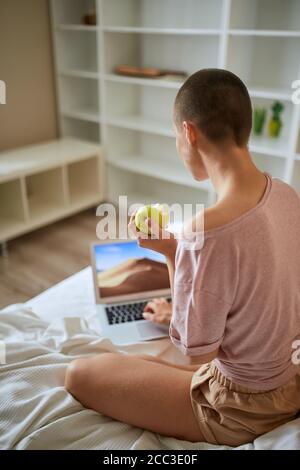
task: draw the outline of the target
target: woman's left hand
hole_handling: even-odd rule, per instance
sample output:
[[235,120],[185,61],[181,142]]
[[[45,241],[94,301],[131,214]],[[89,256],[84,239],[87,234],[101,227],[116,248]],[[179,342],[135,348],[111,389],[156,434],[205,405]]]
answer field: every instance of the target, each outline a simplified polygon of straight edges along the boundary
[[144,309],[143,316],[145,320],[149,320],[155,323],[169,326],[171,321],[172,313],[172,303],[168,302],[165,298],[154,298],[152,301],[148,302]]

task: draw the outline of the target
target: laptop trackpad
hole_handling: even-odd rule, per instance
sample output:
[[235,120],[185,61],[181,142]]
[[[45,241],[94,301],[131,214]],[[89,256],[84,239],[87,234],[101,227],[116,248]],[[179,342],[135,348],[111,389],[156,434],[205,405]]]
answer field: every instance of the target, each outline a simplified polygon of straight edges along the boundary
[[169,329],[167,326],[161,325],[154,325],[153,323],[149,322],[144,322],[140,324],[136,321],[136,326],[140,335],[142,339],[155,338],[169,335]]

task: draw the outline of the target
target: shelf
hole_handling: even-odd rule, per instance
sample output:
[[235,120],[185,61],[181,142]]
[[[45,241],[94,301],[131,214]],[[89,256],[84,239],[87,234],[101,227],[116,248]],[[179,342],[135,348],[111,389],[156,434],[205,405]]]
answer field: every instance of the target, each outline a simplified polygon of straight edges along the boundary
[[84,71],[94,74],[98,72],[98,53],[97,34],[88,27],[83,35],[82,29],[76,29],[68,27],[68,29],[63,29],[57,30],[54,37],[57,66],[58,70]]
[[211,35],[216,36],[214,35],[219,35],[223,32],[218,29],[204,29],[206,28],[201,29],[175,28],[150,28],[140,27],[110,26],[106,26],[101,28],[103,32],[124,33],[149,34],[168,35],[194,35],[207,36]]
[[[252,98],[252,106],[253,110],[258,109],[265,109],[266,113],[264,126],[262,130],[264,132],[260,135],[256,135],[253,130],[250,141],[250,150],[252,151],[261,153],[275,157],[281,157],[283,158],[288,157],[291,151],[291,142],[289,133],[292,126],[293,114],[294,108],[292,103],[288,101],[284,103],[284,108],[281,114],[282,123],[283,123],[279,137],[270,137],[268,129],[270,120],[272,116],[272,112],[271,107],[273,102],[266,98]],[[254,116],[253,118],[253,128],[254,126]]]
[[110,157],[108,161],[114,166],[136,173],[154,177],[162,180],[190,187],[197,188],[208,191],[212,188],[210,182],[196,182],[182,165],[176,164],[170,165],[170,162],[166,162],[163,158],[155,158],[152,156],[146,157],[148,156],[137,155],[127,156]]
[[100,127],[98,122],[93,122],[85,120],[79,119],[78,117],[74,118],[73,117],[63,116],[61,120],[61,131],[64,136],[69,137],[73,137],[82,141],[90,142],[95,144],[100,142],[101,138],[100,133]]
[[[158,197],[150,193],[148,194],[140,192],[129,192],[129,193],[125,195],[127,196],[127,201],[129,206],[135,204],[154,204],[158,202],[157,198]],[[118,204],[118,200],[114,201],[114,202]],[[164,203],[166,203],[165,200]]]
[[76,118],[92,122],[99,122],[99,105],[98,82],[97,80],[91,80],[87,78],[72,77],[60,76],[58,82],[60,98],[60,111],[62,115],[73,118]]
[[[30,146],[12,151],[2,152],[0,156],[0,241],[5,241],[65,217],[78,211],[97,204],[102,196],[98,171],[98,164],[100,156],[100,146],[76,139],[66,138],[58,141],[52,141],[47,143]],[[86,167],[90,167],[88,180],[86,177],[87,172]],[[71,175],[70,180],[70,192],[68,182],[69,170]],[[76,187],[80,189],[74,189],[74,178],[77,179]],[[97,187],[93,184],[96,179]]]
[[[135,131],[146,132],[168,137],[175,138],[174,132],[172,128],[172,123],[169,119],[161,120],[151,117],[140,115],[125,115],[121,117],[112,117],[100,120],[104,124]],[[272,156],[286,158],[289,152],[289,142],[285,136],[273,139],[266,136],[257,136],[253,135],[251,138],[249,147],[250,151]]]
[[21,222],[16,219],[12,217],[7,216],[0,216],[0,241],[5,241],[8,239],[15,237],[16,235],[24,230],[24,226],[26,226],[26,222]]
[[30,221],[33,222],[37,222],[48,221],[50,217],[60,213],[63,207],[60,202],[54,203],[56,202],[39,201],[38,199],[34,199],[30,201]]
[[5,152],[0,152],[0,182],[40,172],[40,171],[63,165],[94,156],[100,155],[101,146],[85,142],[73,138],[65,138],[60,140],[51,141],[44,144],[39,144]]
[[160,135],[170,137],[174,137],[172,122],[172,113],[177,90],[171,89],[164,89],[156,87],[145,87],[140,85],[124,82],[107,82],[105,88],[107,100],[110,104],[103,116],[101,122],[105,124],[116,126],[122,128],[154,133]]
[[[141,116],[125,116],[127,117],[116,119],[118,118],[103,120],[102,123],[126,129],[139,131],[153,133],[159,135],[175,138],[171,125],[169,126],[164,122],[159,123],[155,120]],[[273,139],[266,137],[255,137],[257,136],[251,138],[250,145],[249,144],[250,151],[272,156],[285,158],[288,154],[288,142],[284,139]]]
[[56,26],[55,30],[58,31],[70,31],[89,32],[94,32],[98,30],[98,28],[97,26],[78,24],[61,24],[57,26]]
[[246,30],[278,32],[288,33],[289,32],[300,31],[300,6],[298,0],[250,0],[232,0],[231,2],[230,29]]
[[[300,45],[300,37],[262,37],[256,36],[252,37],[246,36],[230,36],[229,41],[228,49],[227,68],[237,75],[247,84],[250,89],[267,90],[284,90],[284,98],[291,100],[292,93],[291,84],[298,76],[299,70],[299,56],[298,52]],[[289,90],[289,99],[287,96],[287,90]]]
[[254,30],[248,29],[233,29],[229,30],[229,35],[234,36],[248,36],[269,37],[300,37],[300,31],[291,31],[269,30],[262,30],[252,29]]
[[172,129],[172,125],[162,121],[160,122],[151,118],[139,115],[133,115],[131,116],[125,116],[122,118],[108,118],[102,121],[103,124],[107,124],[126,129],[153,133],[164,136],[170,137],[174,137],[174,133]]
[[[184,72],[189,75],[204,67],[218,67],[219,37],[214,35],[210,36],[184,35],[167,35],[147,34],[143,35],[141,40],[140,35],[129,33],[125,35],[119,32],[107,32],[104,43],[104,53],[105,73],[112,74],[120,64],[128,64],[140,67],[152,67],[164,70],[178,70]],[[180,66],[178,62],[178,53],[181,57]],[[191,51],[197,51],[197,53],[191,53]]]
[[[149,178],[150,181],[146,182],[147,188],[141,188],[138,186],[133,192],[132,189],[126,193],[128,203],[123,206],[119,202],[119,194],[111,194],[110,201],[116,205],[119,210],[129,210],[130,206],[163,203],[172,206],[172,204],[204,204],[207,208],[208,204],[208,192],[193,188],[186,188],[186,187],[171,183],[166,183],[166,187],[161,184],[155,193],[151,189],[151,181],[153,183],[151,178]],[[179,224],[171,220],[168,226],[170,231],[175,232]],[[178,197],[178,199],[174,198],[174,192]],[[135,209],[137,207],[131,207],[131,209]],[[187,214],[189,219],[191,214]]]
[[290,88],[278,88],[260,87],[256,87],[249,85],[248,84],[248,88],[250,96],[254,98],[262,98],[276,100],[289,101],[290,103],[292,94]]
[[[144,86],[151,86],[155,87],[168,88],[172,89],[177,90],[181,87],[184,82],[183,80],[173,80],[157,78],[148,78],[130,77],[114,74],[104,74],[103,79],[108,82],[122,83],[127,84],[132,84]],[[249,93],[251,97],[254,97],[278,100],[289,101],[291,100],[291,92],[290,88],[278,87],[255,87],[250,84],[248,87]]]
[[122,0],[102,0],[102,20],[104,27],[116,27],[146,29],[217,29],[221,28],[222,0],[210,0],[208,9],[207,7],[207,0],[173,0],[171,2],[168,0]]
[[[153,133],[159,135],[175,138],[171,123],[169,125],[167,121],[159,122],[155,119],[145,117],[140,115],[134,116],[125,116],[121,118],[112,118],[101,121],[102,123],[130,130]],[[283,158],[287,157],[288,151],[288,142],[284,138],[273,139],[263,136],[261,137],[253,136],[250,141],[250,151]]]
[[70,203],[77,205],[83,203],[85,205],[86,201],[97,200],[99,197],[100,192],[99,187],[99,179],[98,158],[92,158],[84,161],[74,163],[69,165],[67,169],[68,173],[69,191]]
[[0,184],[0,202],[3,202],[0,205],[0,239],[4,239],[16,230],[24,224],[26,219],[23,203],[21,184],[21,180],[15,180]]
[[[107,184],[107,188],[116,194],[144,194],[148,200],[165,195],[185,201],[185,193],[193,199],[204,188],[201,197],[209,199],[212,194],[210,185],[194,181],[182,164],[176,152],[174,133],[172,127],[172,112],[175,96],[185,80],[166,78],[146,78],[117,75],[115,71],[117,66],[122,64],[178,70],[191,74],[202,68],[224,67],[236,73],[247,84],[253,107],[264,106],[268,112],[263,136],[252,136],[249,148],[260,168],[283,179],[289,172],[291,152],[296,151],[295,161],[300,162],[299,146],[295,149],[291,148],[297,113],[291,101],[292,94],[291,83],[299,77],[300,21],[300,0],[294,0],[185,0],[96,0],[96,8],[101,6],[98,25],[88,26],[82,24],[83,16],[91,9],[92,0],[52,0],[54,13],[53,35],[57,66],[61,135],[74,136],[87,141],[96,142],[103,138],[110,170],[114,176]],[[67,162],[66,174],[70,187],[71,207],[78,208],[97,200],[90,162],[82,171],[80,166],[69,167]],[[272,101],[283,101],[285,108],[282,117],[284,125],[279,139],[267,138],[267,128]],[[91,179],[92,190],[86,182]],[[80,174],[85,182],[81,184]],[[14,162],[5,162],[13,166]]]
[[[74,28],[95,28],[92,26],[86,25],[82,22],[85,15],[90,13],[93,5],[93,0],[52,0],[52,7],[53,19],[54,27],[61,27],[59,26]],[[95,3],[97,9],[97,0]]]
[[58,72],[59,75],[69,77],[74,77],[92,79],[98,79],[100,78],[100,74],[98,72],[85,70],[67,69],[60,69]]
[[100,119],[98,111],[91,109],[72,109],[62,108],[60,112],[63,116],[84,121],[92,122],[95,123],[99,123]]
[[249,147],[250,151],[267,155],[277,157],[287,158],[289,153],[289,143],[287,139],[281,138],[270,138],[262,136],[263,137],[257,136],[251,136],[250,143]]
[[103,77],[105,81],[132,84],[140,85],[145,86],[152,86],[156,87],[169,88],[177,90],[182,86],[183,82],[182,80],[173,80],[158,78],[142,78],[125,76],[114,74],[104,74]]
[[73,212],[78,212],[86,209],[87,208],[98,205],[102,199],[100,193],[98,192],[92,193],[92,192],[89,194],[85,194],[76,200],[70,203],[71,204],[67,208]]
[[285,175],[286,164],[286,160],[282,158],[273,158],[270,156],[252,152],[252,157],[254,162],[260,170],[268,173],[275,177],[279,178],[284,179]]
[[35,220],[47,218],[49,214],[54,213],[64,207],[66,203],[64,199],[63,177],[62,168],[55,168],[53,169],[27,176],[26,179],[26,193],[28,202],[29,214],[29,220]]

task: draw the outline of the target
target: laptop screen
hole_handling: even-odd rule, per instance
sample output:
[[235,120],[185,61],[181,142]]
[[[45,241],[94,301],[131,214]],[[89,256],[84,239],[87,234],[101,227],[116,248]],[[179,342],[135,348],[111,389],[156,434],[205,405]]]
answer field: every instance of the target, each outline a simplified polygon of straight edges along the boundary
[[136,240],[128,242],[116,242],[94,245],[93,249],[96,289],[98,289],[97,297],[104,301],[108,298],[110,302],[117,297],[125,297],[130,296],[130,298],[140,297],[144,293],[146,297],[147,292],[161,291],[170,289],[168,270],[164,256],[151,250],[139,246]]

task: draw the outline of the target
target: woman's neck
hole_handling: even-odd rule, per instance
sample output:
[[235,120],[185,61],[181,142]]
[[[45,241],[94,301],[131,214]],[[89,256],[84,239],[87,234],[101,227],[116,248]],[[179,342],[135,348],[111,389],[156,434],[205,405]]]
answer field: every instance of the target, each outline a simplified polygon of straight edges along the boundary
[[236,197],[238,193],[243,194],[243,193],[251,195],[252,189],[258,189],[265,186],[265,177],[263,173],[258,170],[252,161],[251,156],[247,147],[240,148],[238,147],[230,147],[219,150],[213,149],[213,152],[209,152],[202,153],[205,166],[209,177],[214,187],[217,194],[217,199],[219,203],[232,197]]

